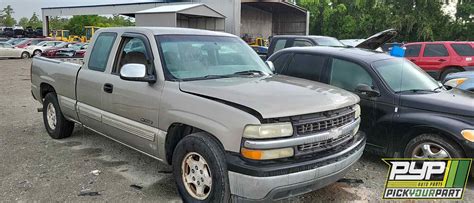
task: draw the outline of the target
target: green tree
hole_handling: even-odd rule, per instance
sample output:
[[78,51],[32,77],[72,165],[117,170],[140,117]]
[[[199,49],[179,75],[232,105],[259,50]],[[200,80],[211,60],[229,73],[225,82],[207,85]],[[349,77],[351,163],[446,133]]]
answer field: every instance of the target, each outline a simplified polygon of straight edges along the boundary
[[28,27],[29,26],[29,22],[28,18],[24,17],[23,17],[19,20],[18,24],[24,28]]
[[49,19],[50,30],[61,30],[65,29],[66,25],[70,22],[69,21],[67,18],[53,17]]
[[34,12],[32,16],[29,20],[28,25],[32,27],[33,28],[43,27],[42,26],[42,22],[39,18],[37,14]]
[[12,15],[14,12],[12,7],[10,6],[12,5],[9,5],[2,10],[3,16],[3,25],[10,27],[16,25],[16,21],[12,16]]

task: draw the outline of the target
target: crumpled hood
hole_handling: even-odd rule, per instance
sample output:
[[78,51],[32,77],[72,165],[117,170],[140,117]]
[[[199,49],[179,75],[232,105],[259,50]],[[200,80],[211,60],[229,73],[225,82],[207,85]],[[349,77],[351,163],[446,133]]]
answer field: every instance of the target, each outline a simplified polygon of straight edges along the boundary
[[347,91],[335,87],[320,83],[302,79],[279,75],[273,75],[271,76],[261,77],[257,78],[253,77],[239,77],[181,82],[180,87],[181,91],[194,94],[218,99],[237,104],[250,108],[260,113],[263,118],[274,118],[307,114],[337,109],[353,105],[359,102],[359,97]]
[[426,94],[421,94],[401,95],[401,104],[402,106],[425,110],[457,115],[472,117],[474,118],[474,93],[454,88],[454,89],[447,91],[443,91],[438,93]]

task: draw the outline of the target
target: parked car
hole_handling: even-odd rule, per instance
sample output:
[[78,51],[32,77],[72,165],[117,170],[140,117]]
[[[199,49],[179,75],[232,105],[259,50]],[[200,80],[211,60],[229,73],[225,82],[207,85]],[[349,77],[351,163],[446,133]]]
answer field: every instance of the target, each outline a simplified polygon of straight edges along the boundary
[[13,38],[15,36],[14,31],[15,30],[11,27],[7,27],[3,29],[4,33],[3,33],[5,37],[9,38]]
[[448,74],[442,83],[446,86],[452,87],[453,88],[457,88],[469,91],[474,92],[474,71],[463,71],[465,72],[460,72]]
[[43,119],[46,130],[52,138],[57,139],[71,136],[75,122],[148,155],[171,165],[178,190],[185,202],[228,202],[233,194],[233,200],[262,201],[276,200],[314,190],[334,182],[343,176],[362,154],[365,144],[364,134],[358,133],[360,110],[357,96],[342,89],[324,84],[286,76],[275,75],[249,46],[237,36],[219,32],[179,28],[151,28],[132,27],[100,29],[94,36],[83,66],[35,56],[32,63],[32,95],[43,104]]
[[42,41],[36,45],[32,45],[27,47],[27,49],[29,52],[31,56],[40,56],[42,52],[50,48],[60,45],[63,45],[67,42],[59,41]]
[[42,56],[49,57],[72,57],[76,56],[76,52],[80,50],[86,50],[88,46],[88,43],[68,43],[67,45],[63,46],[58,45],[52,48],[45,50],[42,54]]
[[30,38],[26,39],[17,44],[16,47],[21,48],[27,48],[28,46],[32,46],[36,45],[41,42],[46,41],[51,41],[54,39],[50,38]]
[[447,90],[417,66],[404,58],[398,58],[385,54],[356,48],[306,47],[286,49],[276,53],[268,59],[274,64],[277,73],[322,82],[342,88],[357,94],[361,99],[362,118],[361,130],[367,134],[368,149],[386,156],[414,158],[433,158],[474,157],[474,94],[458,89]]
[[[276,52],[282,49],[292,47],[299,47],[318,46],[341,47],[346,47],[348,46],[337,39],[332,37],[322,36],[274,36],[271,41],[268,50],[267,58]],[[389,29],[378,33],[364,40],[357,43],[354,47],[363,48],[368,49],[375,50],[381,47],[382,45],[391,40],[398,34],[398,31],[394,29]]]
[[25,40],[25,38],[12,38],[7,41],[5,42],[11,45],[15,46]]
[[406,48],[405,57],[420,67],[437,80],[443,81],[446,76],[451,73],[463,71],[474,71],[474,63],[473,59],[474,55],[474,42],[458,42],[446,41],[444,42],[422,42],[408,43],[403,46]]
[[17,48],[10,44],[4,42],[0,42],[0,58],[29,58],[30,56],[27,50],[25,49]]

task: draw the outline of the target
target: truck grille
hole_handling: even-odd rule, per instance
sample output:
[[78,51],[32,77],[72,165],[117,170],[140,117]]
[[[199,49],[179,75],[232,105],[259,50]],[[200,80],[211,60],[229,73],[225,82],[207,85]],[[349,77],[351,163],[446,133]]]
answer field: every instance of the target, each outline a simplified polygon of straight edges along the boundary
[[350,137],[351,139],[352,133],[347,133],[349,134],[342,135],[336,138],[333,138],[326,140],[318,142],[310,143],[297,146],[297,147],[300,152],[304,152],[306,153],[311,152],[324,151],[324,150],[332,148],[344,142],[349,140]]
[[342,126],[353,121],[355,116],[355,112],[351,112],[343,115],[338,116],[323,120],[297,125],[295,126],[298,135],[306,135],[328,130]]

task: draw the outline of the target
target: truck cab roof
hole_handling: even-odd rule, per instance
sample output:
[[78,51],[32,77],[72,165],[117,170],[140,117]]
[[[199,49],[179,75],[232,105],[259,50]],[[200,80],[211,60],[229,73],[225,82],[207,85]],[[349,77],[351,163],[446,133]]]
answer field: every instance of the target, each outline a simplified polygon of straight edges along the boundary
[[164,27],[118,27],[114,28],[103,28],[97,31],[98,32],[138,32],[136,31],[150,32],[154,35],[203,35],[222,36],[237,37],[234,35],[230,34],[221,32],[211,31],[196,29],[186,28]]

